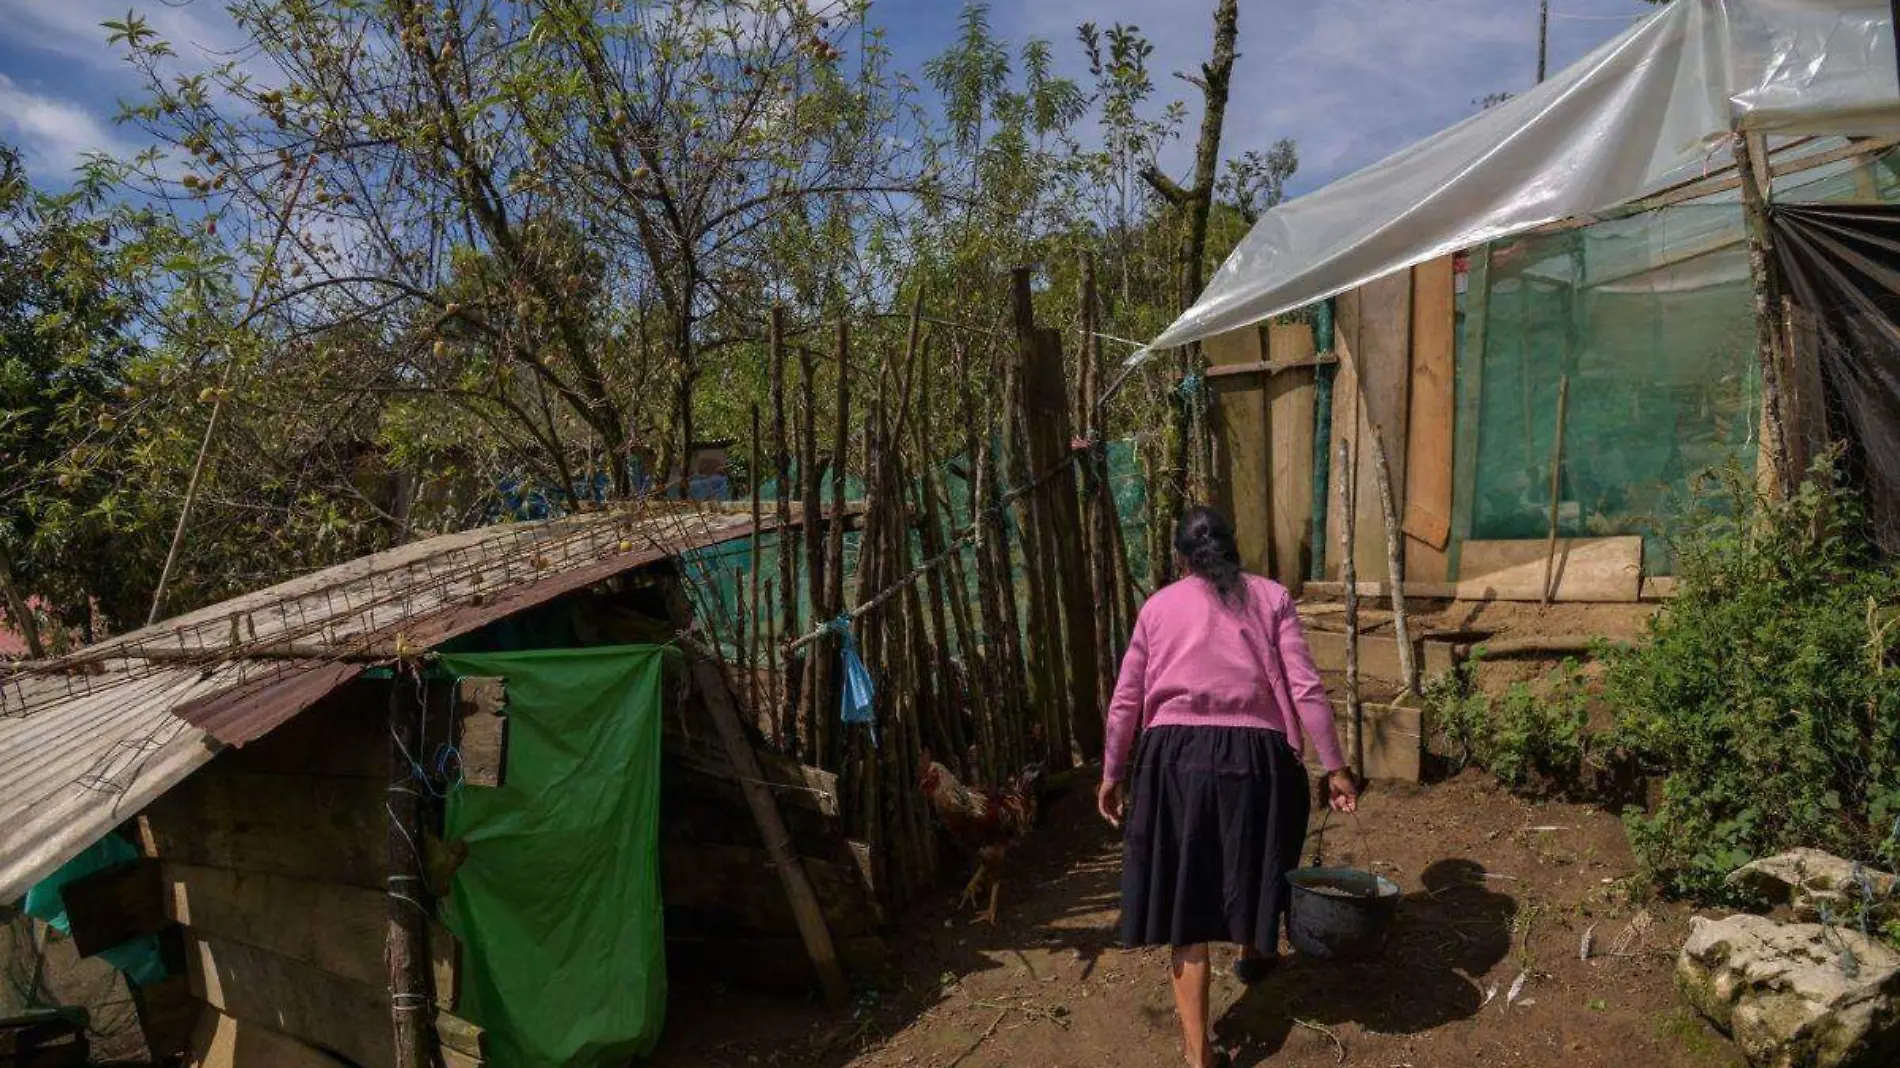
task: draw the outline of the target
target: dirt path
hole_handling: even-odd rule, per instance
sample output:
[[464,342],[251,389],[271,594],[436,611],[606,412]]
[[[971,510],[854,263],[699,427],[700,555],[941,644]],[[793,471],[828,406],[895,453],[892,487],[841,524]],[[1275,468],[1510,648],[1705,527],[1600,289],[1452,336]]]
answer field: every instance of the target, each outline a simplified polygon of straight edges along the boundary
[[[1387,872],[1408,892],[1387,954],[1375,964],[1344,966],[1290,958],[1275,978],[1246,990],[1224,973],[1232,951],[1221,951],[1215,989],[1217,1032],[1241,1064],[1446,1068],[1478,1064],[1593,1068],[1725,1068],[1741,1064],[1730,1045],[1680,1010],[1670,982],[1674,950],[1686,932],[1687,913],[1667,905],[1640,906],[1629,898],[1631,858],[1616,818],[1585,807],[1513,799],[1476,774],[1432,787],[1370,794],[1363,808],[1364,841],[1334,826],[1327,856]],[[1001,927],[972,927],[939,904],[919,910],[904,925],[901,980],[864,999],[850,1020],[833,1019],[807,1005],[715,990],[677,990],[659,1066],[821,1065],[830,1068],[981,1068],[1006,1065],[1172,1067],[1181,1063],[1161,952],[1123,952],[1114,944],[1119,849],[1085,797],[1070,796],[1053,805],[1037,838],[1011,858]],[[1592,931],[1592,960],[1579,959],[1586,930]],[[1506,1005],[1510,988],[1528,972],[1516,1004]]]

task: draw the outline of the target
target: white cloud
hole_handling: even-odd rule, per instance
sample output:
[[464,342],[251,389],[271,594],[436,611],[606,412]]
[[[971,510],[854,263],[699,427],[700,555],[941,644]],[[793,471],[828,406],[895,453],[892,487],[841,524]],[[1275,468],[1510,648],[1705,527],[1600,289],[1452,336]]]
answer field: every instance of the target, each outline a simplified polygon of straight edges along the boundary
[[76,103],[22,89],[4,74],[0,74],[0,134],[21,148],[28,171],[36,178],[67,178],[87,152],[125,153],[128,147],[108,124]]
[[0,16],[8,25],[8,43],[14,47],[34,49],[77,60],[95,67],[120,68],[125,54],[122,48],[107,45],[108,32],[101,24],[108,20],[124,20],[129,9],[140,17],[192,67],[209,63],[242,46],[242,38],[221,5],[210,0],[186,0],[176,3],[159,0],[0,0]]
[[[1530,0],[1240,0],[1238,59],[1223,141],[1227,156],[1290,136],[1298,141],[1302,163],[1294,192],[1308,191],[1447,127],[1476,111],[1474,101],[1490,93],[1526,89],[1535,79],[1539,6]],[[1011,37],[1039,36],[1052,40],[1068,75],[1087,78],[1074,27],[1086,19],[1104,27],[1117,21],[1137,25],[1156,47],[1150,61],[1158,103],[1179,98],[1190,106],[1184,140],[1169,147],[1162,164],[1182,173],[1188,168],[1200,113],[1199,92],[1172,74],[1198,70],[1210,51],[1215,0],[1045,0],[997,8],[997,28]],[[1549,70],[1560,69],[1630,25],[1630,17],[1655,10],[1640,0],[1564,0],[1559,6],[1584,18],[1552,19]]]

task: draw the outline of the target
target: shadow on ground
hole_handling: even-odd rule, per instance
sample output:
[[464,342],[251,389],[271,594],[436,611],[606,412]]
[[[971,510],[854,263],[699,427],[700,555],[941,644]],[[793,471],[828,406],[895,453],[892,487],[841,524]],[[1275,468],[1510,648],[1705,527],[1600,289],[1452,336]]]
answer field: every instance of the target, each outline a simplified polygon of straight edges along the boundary
[[1375,1033],[1413,1035],[1477,1015],[1486,998],[1473,976],[1483,976],[1511,953],[1516,901],[1489,888],[1484,867],[1468,859],[1446,859],[1433,863],[1421,874],[1421,888],[1403,897],[1383,955],[1366,963],[1327,962],[1290,955],[1270,978],[1250,988],[1214,1025],[1219,1042],[1239,1049],[1236,1065],[1258,1065],[1284,1045],[1293,1028],[1304,1025],[1328,1028],[1350,1022]]

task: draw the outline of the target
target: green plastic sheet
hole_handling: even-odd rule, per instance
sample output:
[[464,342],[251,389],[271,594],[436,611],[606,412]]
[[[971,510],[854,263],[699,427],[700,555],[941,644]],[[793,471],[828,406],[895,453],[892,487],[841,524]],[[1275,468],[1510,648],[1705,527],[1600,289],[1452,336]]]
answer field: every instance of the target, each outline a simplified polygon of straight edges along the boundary
[[447,836],[467,841],[468,856],[453,878],[445,920],[463,944],[463,989],[458,1011],[485,1030],[488,1062],[498,1068],[620,1066],[653,1050],[663,1026],[666,992],[658,828],[663,666],[671,650],[654,646],[446,655],[441,666],[455,676],[500,676],[507,688],[508,746],[504,785],[494,788],[458,786],[447,799]]

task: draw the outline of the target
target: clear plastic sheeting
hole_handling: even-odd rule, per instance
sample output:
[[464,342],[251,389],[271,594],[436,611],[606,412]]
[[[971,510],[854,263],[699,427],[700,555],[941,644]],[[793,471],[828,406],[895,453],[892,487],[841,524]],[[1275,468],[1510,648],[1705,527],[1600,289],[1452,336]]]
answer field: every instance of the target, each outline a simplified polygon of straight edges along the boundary
[[1733,130],[1870,135],[1900,134],[1900,90],[1890,5],[1881,0],[1677,0],[1546,82],[1325,188],[1281,205],[1263,216],[1221,267],[1195,305],[1137,356],[1247,326],[1421,262],[1560,220],[1604,211],[1729,163],[1728,139]]

